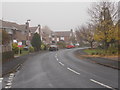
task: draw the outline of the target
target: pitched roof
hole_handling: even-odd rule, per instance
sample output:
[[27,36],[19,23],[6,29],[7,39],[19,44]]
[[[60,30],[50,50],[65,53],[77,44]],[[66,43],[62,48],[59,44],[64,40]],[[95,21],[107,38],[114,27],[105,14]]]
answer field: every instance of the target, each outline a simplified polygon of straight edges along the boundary
[[35,32],[37,28],[37,26],[35,27],[29,27],[29,28],[32,33],[36,33]]
[[[43,28],[41,29],[43,33],[47,34],[51,34],[52,31],[48,29],[44,28],[46,27],[41,27]],[[35,31],[36,31],[38,27],[37,26],[35,27],[30,27],[30,31],[33,33],[35,33]]]
[[55,31],[55,35],[58,36],[70,36],[71,31]]
[[0,20],[0,21],[2,24],[1,23],[0,27],[6,28],[10,28],[20,30],[26,30],[26,25],[25,24],[21,25],[20,25],[14,22],[4,21]]

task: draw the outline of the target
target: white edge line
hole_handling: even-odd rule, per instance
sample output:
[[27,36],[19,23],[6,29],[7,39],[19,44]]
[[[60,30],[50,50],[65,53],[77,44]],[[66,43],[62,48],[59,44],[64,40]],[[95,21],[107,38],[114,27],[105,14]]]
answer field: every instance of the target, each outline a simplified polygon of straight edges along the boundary
[[0,78],[0,80],[3,80],[3,78]]
[[93,79],[90,79],[91,81],[98,84],[107,88],[113,89],[115,89],[111,87],[102,83],[97,81]]
[[10,82],[5,85],[10,86],[13,84]]
[[10,83],[13,81],[11,80],[6,81],[9,83]]
[[74,70],[70,68],[66,68],[69,70],[79,75],[81,74],[79,73]]
[[4,88],[11,88],[11,86],[7,86]]
[[16,74],[12,73],[10,75],[12,76]]
[[65,65],[61,62],[58,62],[63,66]]
[[9,77],[9,80],[13,79],[13,77]]

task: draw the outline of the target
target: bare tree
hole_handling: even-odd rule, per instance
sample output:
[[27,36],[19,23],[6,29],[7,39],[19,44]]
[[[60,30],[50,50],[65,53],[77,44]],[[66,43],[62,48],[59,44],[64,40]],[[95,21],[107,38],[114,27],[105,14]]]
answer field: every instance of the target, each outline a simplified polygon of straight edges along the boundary
[[117,22],[118,18],[118,3],[114,2],[108,2],[102,1],[104,2],[95,2],[93,3],[91,8],[88,9],[88,13],[91,17],[90,21],[91,20],[94,24],[99,24],[101,18],[101,14],[103,10],[107,7],[108,8],[111,15],[112,21]]
[[93,48],[93,44],[95,40],[94,39],[94,33],[95,29],[93,25],[91,24],[86,25],[88,26],[84,26],[76,28],[76,35],[79,41],[82,42],[80,41],[86,42],[90,44],[91,48]]

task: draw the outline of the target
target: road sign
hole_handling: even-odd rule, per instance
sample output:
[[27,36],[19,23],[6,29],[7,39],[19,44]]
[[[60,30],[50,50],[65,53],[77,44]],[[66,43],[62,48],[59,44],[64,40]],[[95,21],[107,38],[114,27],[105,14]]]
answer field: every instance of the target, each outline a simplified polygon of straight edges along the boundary
[[18,47],[22,47],[22,42],[18,42]]
[[18,45],[22,45],[22,42],[18,42]]

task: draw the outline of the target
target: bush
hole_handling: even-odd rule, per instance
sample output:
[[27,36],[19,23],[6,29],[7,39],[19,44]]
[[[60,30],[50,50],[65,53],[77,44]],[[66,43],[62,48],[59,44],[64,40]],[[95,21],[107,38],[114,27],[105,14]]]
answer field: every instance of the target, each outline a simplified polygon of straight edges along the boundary
[[45,46],[43,43],[41,46],[41,50],[44,50]]
[[91,55],[95,55],[94,51],[93,53],[92,51]]
[[60,47],[58,48],[66,48],[66,43],[62,41],[58,42],[57,41],[57,45]]
[[9,51],[7,52],[3,52],[2,55],[2,61],[5,62],[13,58],[14,58],[14,52],[13,51]]
[[14,53],[14,54],[18,54],[19,50],[18,45],[17,43],[13,43],[12,45],[12,49]]
[[34,47],[30,46],[32,47],[29,47],[29,52],[34,52]]
[[110,55],[116,55],[118,52],[118,47],[114,47],[112,46],[108,48],[107,53]]

